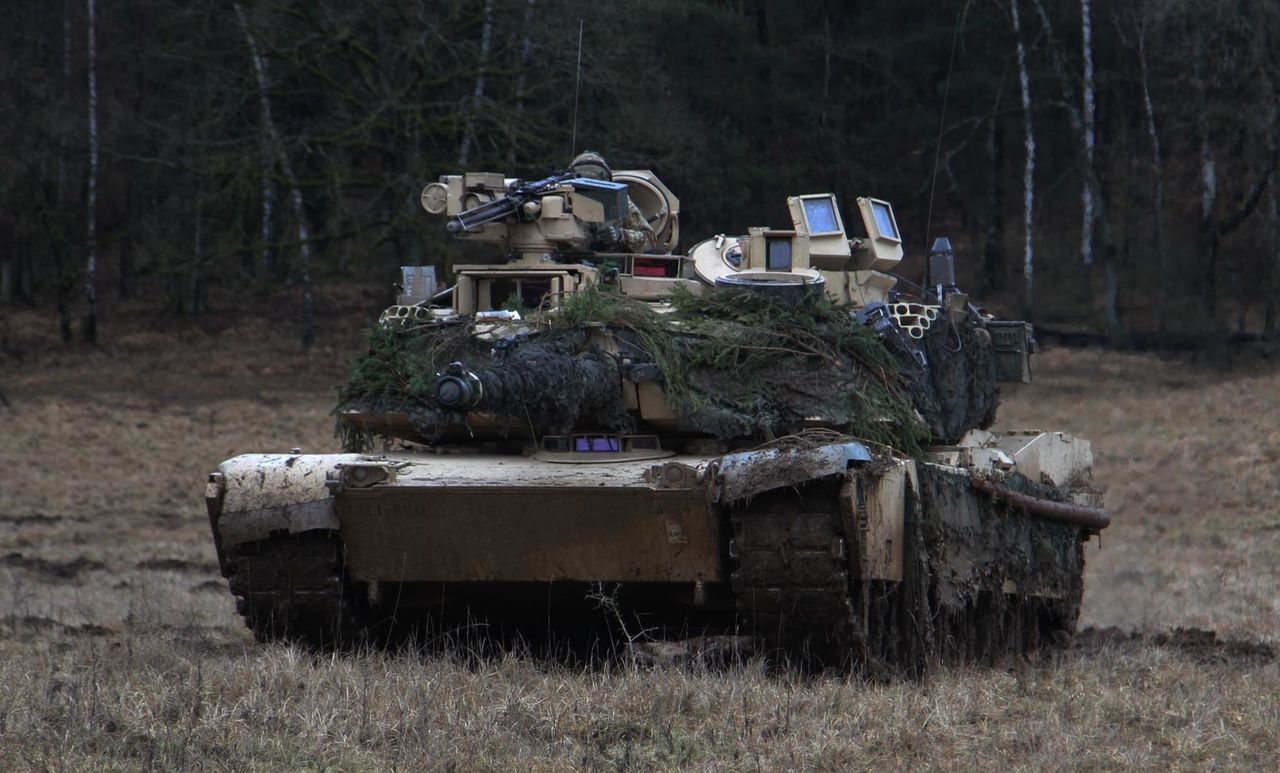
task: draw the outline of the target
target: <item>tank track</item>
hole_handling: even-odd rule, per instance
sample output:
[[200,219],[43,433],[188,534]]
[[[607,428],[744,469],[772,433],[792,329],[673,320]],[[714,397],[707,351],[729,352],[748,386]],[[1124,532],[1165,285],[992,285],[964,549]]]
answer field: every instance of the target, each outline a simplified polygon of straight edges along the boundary
[[345,575],[343,542],[335,531],[311,531],[229,546],[225,550],[225,567],[231,591],[237,598],[237,610],[259,642],[285,640],[317,647],[350,646],[363,640],[367,619],[365,599],[353,590]]
[[[918,509],[925,503],[912,502],[916,527],[907,531],[907,572],[902,582],[862,581],[857,576],[857,536],[845,534],[841,482],[828,479],[799,488],[773,490],[729,511],[734,566],[731,579],[739,623],[770,652],[821,667],[853,665],[876,674],[920,675],[934,663],[997,663],[1006,658],[1036,656],[1066,646],[1074,629],[1080,606],[1082,585],[1077,577],[1061,598],[1046,598],[989,590],[976,591],[968,602],[959,607],[941,604],[939,584],[949,581],[937,573],[944,564],[945,541],[930,546]],[[1076,538],[1077,561],[1083,567],[1083,542]]]
[[800,488],[769,491],[730,511],[735,566],[731,578],[739,620],[754,637],[770,649],[820,665],[839,665],[858,658],[865,644],[851,594],[845,533],[838,507],[839,483],[821,482]]

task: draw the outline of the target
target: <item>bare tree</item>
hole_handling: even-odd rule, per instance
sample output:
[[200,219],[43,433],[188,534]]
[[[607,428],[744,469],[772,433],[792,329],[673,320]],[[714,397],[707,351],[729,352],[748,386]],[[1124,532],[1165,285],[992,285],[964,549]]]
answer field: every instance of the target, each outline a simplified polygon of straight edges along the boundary
[[98,149],[96,58],[95,0],[87,0],[87,24],[88,64],[87,68],[88,88],[88,126],[89,160],[87,186],[87,258],[84,282],[84,290],[87,307],[82,333],[85,341],[91,344],[96,343],[96,316],[97,310],[96,287],[96,193],[98,162]]
[[[1277,303],[1280,299],[1280,200],[1276,192],[1277,185],[1272,184],[1268,191],[1267,232],[1269,247],[1271,254],[1270,281],[1264,304],[1263,337],[1267,340],[1273,340],[1276,330]],[[1274,158],[1277,152],[1276,130],[1269,134],[1269,150]]]
[[[64,256],[64,245],[61,239],[53,239],[50,248],[53,265],[55,292],[57,300],[60,333],[64,343],[70,343],[73,337],[69,295],[71,288],[65,276],[65,263],[69,256]],[[61,210],[65,200],[67,158],[69,151],[65,135],[59,131],[56,185],[52,197],[45,193],[45,207]],[[69,103],[71,92],[71,43],[70,0],[63,0],[62,81],[63,99]],[[41,212],[47,232],[53,234],[48,221],[49,217],[46,212]]]
[[482,25],[481,45],[474,87],[470,106],[467,112],[458,155],[458,169],[465,169],[468,159],[474,131],[475,116],[484,98],[486,85],[486,74],[491,44],[493,23],[493,0],[485,0]]
[[266,66],[241,5],[237,2],[234,7],[248,47],[257,82],[260,98],[261,119],[266,131],[270,146],[282,170],[289,189],[298,231],[301,279],[303,294],[303,324],[302,341],[304,348],[314,343],[315,331],[315,315],[311,284],[311,242],[304,198],[300,188],[288,154],[272,117],[271,104],[269,96]]
[[1164,161],[1153,101],[1151,95],[1146,37],[1148,20],[1146,14],[1142,12],[1137,21],[1136,45],[1139,64],[1140,84],[1147,130],[1151,143],[1153,174],[1153,189],[1152,220],[1154,245],[1157,255],[1157,334],[1163,335],[1166,325],[1165,310],[1169,293],[1168,280],[1168,258],[1166,251],[1164,224]]
[[527,0],[525,10],[523,22],[523,36],[515,85],[515,100],[512,137],[509,146],[507,162],[512,165],[516,162],[516,144],[515,135],[518,130],[523,117],[527,74],[532,55],[532,29],[536,0]]
[[1082,130],[1082,142],[1084,154],[1084,182],[1082,194],[1082,215],[1081,246],[1082,260],[1086,266],[1093,264],[1094,209],[1096,197],[1096,171],[1094,162],[1096,134],[1095,127],[1095,111],[1094,71],[1092,45],[1092,26],[1089,0],[1081,0],[1083,77],[1082,82],[1083,121]]
[[[269,277],[275,273],[276,261],[274,225],[277,191],[274,175],[275,155],[272,149],[271,132],[268,121],[262,120],[260,128],[260,144],[262,159],[262,197],[261,230],[262,247],[260,262],[260,268],[264,276]],[[259,88],[260,108],[263,116],[268,115],[270,107],[266,90]],[[265,78],[267,63],[259,57]]]
[[1010,0],[1009,5],[1016,44],[1016,55],[1020,82],[1023,113],[1026,156],[1023,179],[1024,185],[1024,258],[1023,265],[1024,287],[1024,300],[1028,317],[1032,313],[1034,305],[1034,265],[1033,230],[1035,150],[1036,150],[1032,118],[1032,97],[1017,0]]

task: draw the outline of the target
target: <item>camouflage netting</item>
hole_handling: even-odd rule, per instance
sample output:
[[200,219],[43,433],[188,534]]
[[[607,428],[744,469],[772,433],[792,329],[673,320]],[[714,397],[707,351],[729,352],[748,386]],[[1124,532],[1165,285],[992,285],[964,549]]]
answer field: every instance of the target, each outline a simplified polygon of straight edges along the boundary
[[[622,406],[620,381],[656,381],[662,386],[670,406],[681,415],[685,429],[727,440],[770,439],[797,431],[816,418],[848,434],[914,453],[929,436],[953,440],[957,426],[986,426],[994,416],[994,387],[973,390],[991,368],[989,347],[964,326],[925,342],[930,361],[945,362],[957,372],[908,372],[874,332],[852,320],[848,310],[819,295],[794,304],[744,290],[709,289],[701,296],[677,293],[670,313],[658,313],[652,306],[606,289],[595,289],[567,298],[559,311],[525,323],[533,332],[480,341],[469,324],[428,325],[408,330],[372,329],[367,354],[357,360],[340,392],[338,411],[407,414],[420,437],[432,441],[463,416],[441,408],[434,397],[438,375],[457,360],[484,384],[482,410],[508,422],[526,423],[537,433],[562,433],[574,428],[634,431],[634,420]],[[349,451],[363,449],[369,438],[363,432],[339,420],[339,430]],[[593,347],[592,328],[606,328],[615,334],[619,350],[608,354]]]
[[[968,323],[956,324],[940,316],[919,341],[911,341],[904,336],[891,337],[884,343],[894,353],[900,369],[910,388],[913,403],[928,425],[930,437],[937,443],[954,444],[970,429],[988,427],[995,421],[999,395],[996,383],[994,355],[988,333]],[[926,366],[922,367],[908,347],[914,348],[924,355]]]

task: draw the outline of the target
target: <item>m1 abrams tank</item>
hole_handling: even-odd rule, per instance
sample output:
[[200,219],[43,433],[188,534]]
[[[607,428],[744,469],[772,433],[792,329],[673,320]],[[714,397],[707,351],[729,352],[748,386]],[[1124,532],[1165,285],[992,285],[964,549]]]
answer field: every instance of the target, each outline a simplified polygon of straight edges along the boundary
[[989,318],[956,289],[949,243],[935,243],[927,289],[892,275],[903,254],[892,206],[872,197],[855,202],[863,234],[849,238],[836,197],[826,193],[788,197],[789,226],[714,237],[678,254],[680,201],[646,170],[612,172],[594,153],[567,171],[533,182],[470,172],[427,185],[421,203],[459,238],[497,245],[498,262],[453,266],[456,282],[446,290],[406,288],[380,321],[341,392],[337,413],[344,454],[246,454],[223,462],[209,478],[206,496],[220,564],[247,624],[260,640],[289,639],[324,645],[381,638],[414,623],[438,630],[477,624],[532,640],[611,628],[629,640],[714,641],[816,662],[915,672],[938,660],[988,660],[1063,644],[1074,631],[1082,595],[1083,544],[1109,522],[1091,485],[1089,442],[1055,431],[992,432],[999,380],[1029,381],[1030,325]]

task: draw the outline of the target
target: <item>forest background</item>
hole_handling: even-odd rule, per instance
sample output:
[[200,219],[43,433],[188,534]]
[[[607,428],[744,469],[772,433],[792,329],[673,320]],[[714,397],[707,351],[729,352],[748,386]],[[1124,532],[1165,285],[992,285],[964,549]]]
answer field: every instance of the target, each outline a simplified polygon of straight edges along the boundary
[[403,264],[448,267],[466,253],[416,204],[421,187],[441,174],[471,170],[537,178],[566,165],[575,149],[597,149],[617,168],[651,168],[682,198],[683,249],[712,234],[786,222],[786,195],[833,190],[847,210],[859,194],[893,201],[908,249],[904,275],[918,280],[931,238],[945,234],[956,244],[961,285],[1004,313],[1125,343],[1213,342],[1229,334],[1275,338],[1280,290],[1280,210],[1274,181],[1280,132],[1280,4],[1270,0],[796,0],[638,0],[626,3],[530,0],[425,0],[383,3],[24,0],[8,6],[0,101],[0,305],[56,306],[63,340],[92,340],[120,302],[142,302],[184,317],[205,314],[219,297],[276,298],[287,287],[304,344],[327,332],[317,320],[317,285],[355,281],[387,287]]

